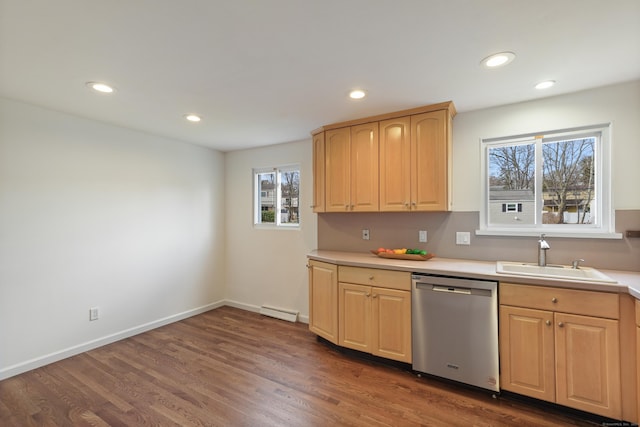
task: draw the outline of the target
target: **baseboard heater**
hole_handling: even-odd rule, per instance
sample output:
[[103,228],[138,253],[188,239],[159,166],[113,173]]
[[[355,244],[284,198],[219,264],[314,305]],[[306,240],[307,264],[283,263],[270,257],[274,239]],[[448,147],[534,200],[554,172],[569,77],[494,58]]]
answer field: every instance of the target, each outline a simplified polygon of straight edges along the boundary
[[260,314],[291,322],[296,322],[298,315],[298,311],[289,310],[285,309],[277,308],[265,305],[260,306]]

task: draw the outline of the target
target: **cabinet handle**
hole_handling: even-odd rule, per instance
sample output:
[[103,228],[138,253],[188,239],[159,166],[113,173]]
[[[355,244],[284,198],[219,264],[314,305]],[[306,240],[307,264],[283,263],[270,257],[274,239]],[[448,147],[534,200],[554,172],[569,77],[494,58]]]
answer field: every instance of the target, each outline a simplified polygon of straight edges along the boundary
[[378,296],[378,294],[373,294],[373,298],[377,298]]
[[564,327],[564,323],[563,322],[559,322],[558,325],[560,328]]
[[366,295],[366,297],[370,297],[371,294],[370,293],[366,293],[365,297]]
[[557,301],[558,301],[556,297],[554,297],[551,299],[552,303],[557,303]]
[[369,275],[369,280],[373,280],[374,278],[374,277],[372,274],[370,277]]
[[546,320],[545,324],[548,326],[552,325],[551,324],[551,321],[550,320]]

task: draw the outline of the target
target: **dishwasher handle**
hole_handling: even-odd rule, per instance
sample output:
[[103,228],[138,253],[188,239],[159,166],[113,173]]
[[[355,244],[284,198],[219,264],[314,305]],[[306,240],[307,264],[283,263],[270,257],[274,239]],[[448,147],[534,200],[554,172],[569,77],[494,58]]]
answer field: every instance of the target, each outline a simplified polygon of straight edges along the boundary
[[460,287],[446,286],[436,285],[432,285],[432,289],[431,290],[435,292],[442,292],[460,294],[471,295],[471,289],[467,288]]

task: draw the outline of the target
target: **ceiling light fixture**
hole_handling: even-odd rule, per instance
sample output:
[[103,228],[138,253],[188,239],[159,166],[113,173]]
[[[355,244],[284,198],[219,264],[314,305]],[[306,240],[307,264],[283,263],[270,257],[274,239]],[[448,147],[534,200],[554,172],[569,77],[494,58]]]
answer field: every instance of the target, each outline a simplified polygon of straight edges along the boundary
[[183,117],[188,121],[196,123],[201,121],[201,117],[197,115],[193,114],[187,114]]
[[515,54],[511,52],[500,52],[502,53],[497,53],[489,56],[485,58],[481,61],[481,65],[482,65],[486,68],[494,68],[506,65],[513,61],[515,58]]
[[358,100],[363,98],[367,95],[366,91],[359,89],[355,89],[357,90],[352,90],[349,94],[349,96],[351,99]]
[[555,85],[556,82],[553,80],[546,80],[548,81],[543,81],[535,85],[535,88],[539,90],[546,89],[551,87]]
[[114,92],[115,90],[113,87],[104,83],[98,82],[88,82],[87,81],[86,86],[95,91],[102,93],[109,94]]

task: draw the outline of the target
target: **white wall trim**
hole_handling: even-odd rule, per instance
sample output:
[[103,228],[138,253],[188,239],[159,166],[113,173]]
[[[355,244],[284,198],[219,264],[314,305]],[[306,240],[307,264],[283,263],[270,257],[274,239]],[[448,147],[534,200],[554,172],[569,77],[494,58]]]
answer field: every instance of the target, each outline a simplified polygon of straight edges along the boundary
[[[160,319],[83,343],[23,362],[10,366],[0,370],[0,381],[29,371],[73,356],[120,340],[125,339],[150,330],[213,310],[224,306],[228,306],[256,313],[260,313],[260,306],[253,305],[231,300],[222,300]],[[309,324],[308,316],[298,315],[298,321],[302,323]]]
[[172,323],[218,308],[226,305],[223,300],[166,317],[134,327],[64,349],[10,366],[0,370],[0,381],[11,377],[52,363],[132,336]]

